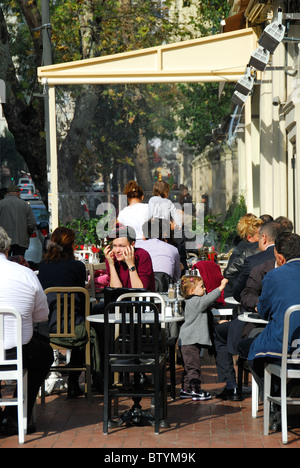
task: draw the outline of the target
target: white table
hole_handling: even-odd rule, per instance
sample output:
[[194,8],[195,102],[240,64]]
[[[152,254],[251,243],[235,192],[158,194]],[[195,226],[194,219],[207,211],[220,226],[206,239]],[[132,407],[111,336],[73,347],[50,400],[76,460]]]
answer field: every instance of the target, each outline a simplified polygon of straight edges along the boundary
[[239,314],[241,310],[241,303],[235,300],[233,296],[225,298],[224,299],[224,300],[227,305],[236,306],[237,306],[237,313]]
[[242,321],[243,322],[259,324],[268,324],[268,321],[265,320],[261,318],[251,317],[252,312],[244,312],[244,313],[238,316],[238,320]]
[[[184,316],[179,315],[177,316],[165,316],[165,317],[161,314],[159,314],[159,319],[160,323],[171,323],[184,321]],[[99,314],[95,315],[87,316],[87,320],[91,322],[100,323],[104,323],[104,314]],[[112,324],[118,324],[122,323],[121,316],[117,313],[112,313],[114,314],[109,314],[109,323]],[[143,313],[142,322],[142,323],[146,323],[149,324],[154,323],[154,314],[150,312],[146,312],[148,313]]]
[[225,301],[225,303],[232,305],[240,305],[240,302],[236,301],[233,296],[229,296],[231,297],[228,297],[224,299]]

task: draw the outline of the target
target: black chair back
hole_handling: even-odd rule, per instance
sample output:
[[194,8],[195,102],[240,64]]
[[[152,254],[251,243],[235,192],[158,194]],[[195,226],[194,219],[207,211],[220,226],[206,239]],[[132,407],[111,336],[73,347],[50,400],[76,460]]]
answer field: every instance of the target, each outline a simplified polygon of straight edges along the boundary
[[118,297],[123,294],[127,293],[131,293],[146,292],[147,290],[148,289],[138,288],[127,288],[123,287],[117,288],[108,287],[104,289],[104,305],[106,306],[112,302],[113,302],[117,301]]
[[162,272],[155,272],[155,288],[156,292],[167,292],[169,287],[169,284],[173,282],[172,278],[166,273]]
[[[166,416],[166,376],[166,362],[165,347],[160,337],[159,311],[156,304],[151,304],[151,312],[146,312],[149,308],[149,301],[115,301],[106,306],[104,312],[104,345],[105,349],[104,368],[104,397],[103,432],[106,434],[111,424],[121,425],[125,422],[135,421],[138,413],[140,419],[141,415],[139,400],[145,397],[154,398],[155,406],[155,415],[150,420],[155,429],[155,433],[159,432],[160,409]],[[134,404],[127,414],[114,423],[110,420],[111,412],[111,399],[121,396],[132,396]],[[152,374],[152,382],[145,385],[140,383],[140,374]],[[113,382],[112,375],[119,372],[121,385],[116,387]],[[111,314],[114,314],[116,330],[112,330]],[[133,386],[131,383],[130,374],[133,374]],[[146,332],[150,323],[150,333]],[[149,421],[149,415],[145,418]]]

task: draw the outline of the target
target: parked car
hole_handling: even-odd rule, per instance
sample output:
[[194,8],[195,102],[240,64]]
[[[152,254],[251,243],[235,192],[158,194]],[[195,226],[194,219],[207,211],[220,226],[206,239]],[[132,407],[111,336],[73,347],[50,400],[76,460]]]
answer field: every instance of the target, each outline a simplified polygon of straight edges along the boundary
[[26,260],[36,265],[41,261],[44,253],[46,249],[46,244],[49,237],[49,215],[45,205],[42,201],[36,200],[28,200],[36,219],[37,226],[33,234],[30,239],[29,246],[25,254]]
[[94,182],[92,188],[93,186],[93,191],[98,191],[103,192],[104,190],[104,182]]
[[18,185],[29,184],[30,184],[34,185],[32,179],[27,177],[28,178],[24,177],[23,178],[19,178]]
[[20,198],[26,200],[31,200],[35,199],[39,200],[40,197],[39,196],[33,184],[29,184],[25,183],[27,184],[18,184],[18,186],[20,189]]

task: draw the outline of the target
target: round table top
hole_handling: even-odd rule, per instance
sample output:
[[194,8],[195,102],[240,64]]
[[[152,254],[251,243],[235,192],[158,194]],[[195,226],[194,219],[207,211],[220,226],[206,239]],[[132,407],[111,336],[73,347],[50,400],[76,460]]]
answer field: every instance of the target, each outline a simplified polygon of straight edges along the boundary
[[243,321],[241,322],[255,323],[266,324],[269,322],[259,317],[257,313],[248,312],[244,312],[244,313],[238,316],[238,320]]
[[229,296],[231,297],[224,298],[225,302],[225,303],[233,305],[240,305],[240,302],[236,301],[233,296]]
[[[166,323],[179,322],[184,321],[184,317],[183,315],[171,316],[167,316],[163,317],[162,314],[159,314],[159,321],[162,323]],[[90,322],[100,323],[104,323],[104,314],[97,314],[95,315],[91,315],[86,318]],[[115,324],[120,323],[121,323],[121,315],[117,313],[113,313],[109,314],[109,323]],[[154,323],[154,314],[150,312],[145,312],[147,313],[143,313],[143,323]]]

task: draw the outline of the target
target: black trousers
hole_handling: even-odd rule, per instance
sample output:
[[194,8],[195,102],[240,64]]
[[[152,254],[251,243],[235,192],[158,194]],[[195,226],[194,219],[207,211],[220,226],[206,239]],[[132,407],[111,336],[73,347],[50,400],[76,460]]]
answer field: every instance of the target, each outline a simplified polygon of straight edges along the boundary
[[[53,350],[50,345],[48,339],[35,331],[30,342],[22,347],[23,355],[23,369],[28,368],[28,398],[27,417],[29,422],[34,404],[40,387],[46,378],[53,362]],[[16,417],[17,415],[16,407],[7,406],[5,407],[4,416]],[[6,357],[9,359],[16,359],[16,348],[11,349],[6,351]],[[17,394],[15,390],[15,396]]]
[[201,386],[201,382],[200,378],[201,372],[201,365],[200,352],[201,346],[197,344],[191,345],[184,345],[180,346],[180,350],[183,362],[184,369],[181,382],[183,390],[187,391],[191,390],[195,390]]
[[220,324],[215,328],[214,335],[214,341],[216,352],[216,361],[218,377],[218,382],[227,382],[236,381],[236,376],[234,367],[233,356],[232,352],[229,351],[228,342],[228,338],[229,330],[233,322],[227,322]]

